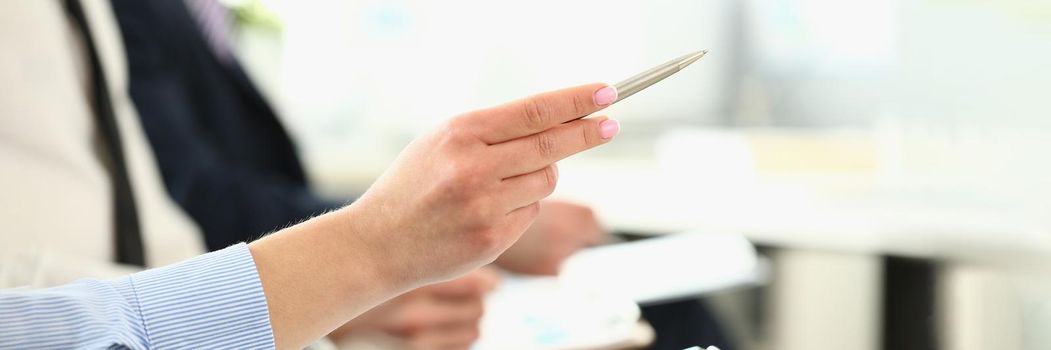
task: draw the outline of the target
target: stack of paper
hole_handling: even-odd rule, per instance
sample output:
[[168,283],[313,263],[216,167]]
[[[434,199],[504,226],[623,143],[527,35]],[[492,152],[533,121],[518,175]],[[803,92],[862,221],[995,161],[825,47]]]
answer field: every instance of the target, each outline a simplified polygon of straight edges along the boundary
[[592,289],[618,295],[644,304],[697,295],[760,282],[764,276],[764,270],[759,262],[754,246],[739,234],[689,232],[664,236],[645,240],[587,249],[571,257],[563,267],[561,279],[566,287]]
[[634,242],[611,245],[584,250],[568,260],[559,278],[549,277],[507,276],[501,286],[488,297],[486,304],[486,314],[483,320],[481,338],[473,350],[508,349],[564,350],[571,349],[605,349],[630,345],[645,345],[652,337],[652,330],[639,324],[640,313],[637,303],[649,303],[697,295],[758,282],[762,276],[753,246],[738,234],[684,233]]

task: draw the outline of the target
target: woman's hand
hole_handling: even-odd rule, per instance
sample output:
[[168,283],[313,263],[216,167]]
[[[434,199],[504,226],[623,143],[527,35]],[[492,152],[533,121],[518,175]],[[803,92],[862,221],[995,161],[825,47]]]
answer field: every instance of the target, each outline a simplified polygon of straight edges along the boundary
[[494,107],[464,114],[453,119],[437,130],[416,140],[403,151],[393,166],[357,201],[347,211],[348,216],[377,246],[383,260],[398,265],[394,271],[407,281],[430,282],[448,279],[491,262],[518,239],[538,214],[538,202],[554,190],[558,175],[555,162],[575,153],[606,143],[619,131],[619,123],[604,117],[578,119],[601,109],[616,99],[616,90],[603,84],[590,84],[542,94]]
[[389,169],[361,198],[348,207],[317,217],[254,242],[250,246],[269,307],[274,338],[279,348],[298,348],[330,332],[366,310],[408,290],[461,275],[490,262],[515,242],[538,214],[538,201],[552,193],[557,181],[556,160],[608,142],[619,130],[618,122],[602,117],[580,119],[616,101],[616,90],[603,84],[590,84],[546,93],[458,116],[439,129],[412,142]]
[[590,207],[572,202],[556,200],[544,200],[539,216],[518,241],[498,258],[496,264],[508,270],[519,273],[539,275],[556,275],[564,261],[578,250],[599,243],[604,232]]
[[497,285],[499,278],[498,273],[492,268],[483,267],[454,280],[418,288],[373,308],[345,325],[329,336],[338,343],[340,339],[364,332],[377,331],[398,337],[415,349],[421,350],[440,349],[468,349],[479,336],[480,321],[483,315],[484,297]]

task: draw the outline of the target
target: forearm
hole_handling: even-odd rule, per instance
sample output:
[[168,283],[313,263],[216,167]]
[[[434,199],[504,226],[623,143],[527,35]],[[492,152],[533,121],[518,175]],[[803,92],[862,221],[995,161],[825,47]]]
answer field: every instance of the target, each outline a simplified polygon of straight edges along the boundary
[[418,285],[419,281],[410,281],[399,268],[408,264],[388,252],[392,249],[384,245],[375,232],[364,225],[369,220],[355,212],[355,208],[347,207],[275,233],[253,243],[249,246],[257,267],[270,310],[270,320],[278,349],[299,348],[325,335],[371,308]]
[[[425,282],[423,278],[410,277],[401,267],[411,265],[407,257],[389,254],[397,249],[381,238],[386,232],[361,225],[369,222],[368,217],[356,214],[354,208],[345,208],[273,234],[248,246],[237,246],[169,266],[145,271],[112,281],[86,280],[53,289],[0,291],[0,348],[50,347],[91,348],[125,347],[130,348],[178,347],[209,348],[267,348],[273,345],[282,349],[301,348],[374,306]],[[81,325],[92,327],[89,332],[82,331]]]
[[85,280],[59,287],[37,290],[21,289],[0,291],[0,348],[40,349],[53,348],[128,348],[135,349],[189,347],[194,348],[271,348],[273,341],[267,315],[267,305],[252,258],[245,246],[241,245],[161,268],[145,271],[111,281]]

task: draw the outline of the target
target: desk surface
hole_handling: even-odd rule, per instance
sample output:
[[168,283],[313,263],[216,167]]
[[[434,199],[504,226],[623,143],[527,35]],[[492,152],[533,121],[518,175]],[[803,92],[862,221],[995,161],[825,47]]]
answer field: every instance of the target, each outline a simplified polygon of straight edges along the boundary
[[986,192],[965,186],[920,184],[874,185],[864,179],[827,177],[793,177],[760,179],[747,184],[725,185],[706,183],[692,176],[662,172],[654,164],[608,159],[575,161],[561,165],[558,195],[592,204],[609,228],[655,234],[700,229],[742,233],[755,243],[799,248],[956,259],[996,259],[1006,256],[1043,258],[1051,255],[1051,212],[1040,212],[1041,206],[1006,195]]

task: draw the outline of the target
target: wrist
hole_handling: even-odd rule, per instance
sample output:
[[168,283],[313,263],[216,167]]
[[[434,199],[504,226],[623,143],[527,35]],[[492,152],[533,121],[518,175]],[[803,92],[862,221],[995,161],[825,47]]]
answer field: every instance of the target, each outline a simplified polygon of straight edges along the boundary
[[349,212],[342,209],[312,219],[253,242],[249,247],[253,257],[267,301],[278,349],[300,347],[325,335],[373,307],[412,287],[385,266],[388,262],[374,249],[382,249],[370,228],[360,226]]
[[406,245],[397,242],[406,238],[399,234],[397,228],[385,223],[382,216],[369,212],[366,206],[355,203],[329,214],[337,218],[340,228],[333,232],[332,242],[338,242],[339,250],[344,251],[342,264],[355,264],[360,268],[370,282],[392,296],[400,294],[424,284],[421,280],[424,276],[418,276],[417,270],[406,252]]

